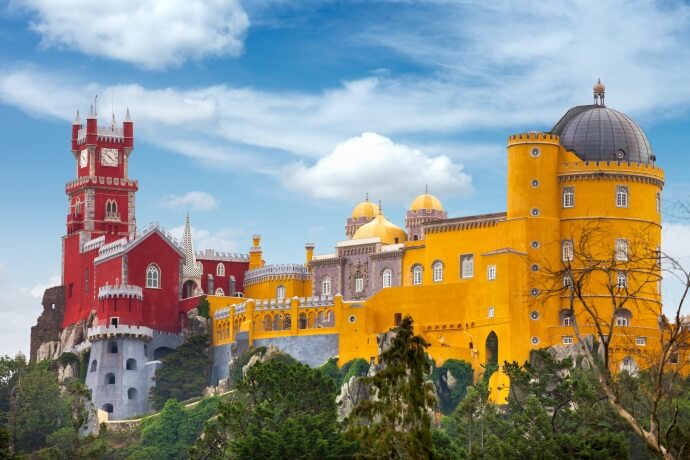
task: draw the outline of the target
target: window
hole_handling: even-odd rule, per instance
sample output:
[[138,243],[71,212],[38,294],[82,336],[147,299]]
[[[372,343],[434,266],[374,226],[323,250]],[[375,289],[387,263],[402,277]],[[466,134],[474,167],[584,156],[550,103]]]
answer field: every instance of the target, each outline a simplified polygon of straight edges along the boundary
[[102,405],[102,410],[108,413],[113,413],[114,409],[112,404],[107,403],[107,404]]
[[433,278],[433,282],[441,282],[443,279],[443,264],[441,261],[437,261],[433,263],[432,268]]
[[656,211],[660,213],[661,211],[661,196],[660,192],[657,192],[656,195]]
[[621,309],[615,316],[615,325],[618,326],[628,326],[630,325],[631,313],[626,309]]
[[563,208],[570,208],[574,207],[574,187],[564,187],[563,190]]
[[135,359],[133,358],[129,358],[126,362],[126,370],[137,370],[137,363]]
[[105,375],[105,378],[106,384],[115,384],[115,374],[113,373],[109,373]]
[[106,219],[116,217],[117,213],[117,203],[113,200],[107,200],[106,205]]
[[574,324],[572,312],[568,309],[564,309],[560,311],[560,322],[561,326],[571,326]]
[[286,289],[284,285],[279,285],[276,289],[276,298],[279,299],[284,299],[286,295]]
[[307,327],[307,317],[305,313],[300,313],[299,317],[298,318],[298,328],[301,329],[306,329]]
[[150,264],[147,269],[146,274],[146,288],[160,288],[160,270],[156,264]]
[[487,268],[487,279],[492,281],[496,279],[496,266],[494,265],[489,265]]
[[216,272],[216,276],[225,276],[225,267],[223,263],[219,263],[217,266]]
[[328,276],[324,276],[322,279],[322,295],[331,295],[331,278]]
[[538,179],[533,179],[531,182],[531,186],[534,188],[536,188],[538,187],[540,183]]
[[362,292],[364,289],[364,280],[361,276],[357,276],[355,279],[355,292]]
[[572,261],[574,258],[574,245],[572,240],[564,240],[562,243],[562,260],[565,262]]
[[636,340],[636,345],[639,346],[646,346],[646,337],[637,337]]
[[537,208],[532,208],[531,211],[530,210],[532,216],[536,217],[540,215],[540,210]]
[[573,344],[573,336],[563,336],[562,339],[562,344],[568,345]]
[[617,287],[620,289],[626,289],[627,287],[627,276],[625,272],[618,272],[617,275]]
[[400,325],[402,321],[402,314],[400,313],[394,313],[394,326],[400,326]]
[[629,200],[628,193],[628,187],[624,186],[616,186],[616,206],[622,208],[627,208]]
[[619,261],[628,261],[628,244],[627,240],[623,239],[616,239],[615,248],[615,259]]
[[224,296],[224,290],[220,287],[215,290],[215,295],[218,296]]
[[533,320],[538,320],[540,316],[538,311],[534,310],[530,312],[530,318]]
[[461,278],[473,278],[473,270],[474,266],[473,261],[473,255],[471,254],[461,256]]
[[571,288],[572,286],[572,280],[570,275],[569,274],[565,274],[563,277],[563,287],[566,288]]
[[382,274],[382,287],[384,288],[391,287],[392,283],[392,271],[389,269],[385,269]]
[[138,393],[137,389],[133,388],[129,388],[128,391],[128,399],[131,400],[136,400],[137,398]]
[[495,315],[495,310],[493,306],[488,308],[488,316],[489,318],[493,318]]
[[423,269],[421,265],[415,265],[413,269],[413,285],[421,285],[422,281]]
[[91,363],[90,372],[95,372],[97,369],[97,360],[93,360]]
[[[81,202],[80,198],[77,198],[75,204],[74,214],[77,215],[81,214]],[[659,194],[656,195],[659,196]]]
[[536,147],[531,150],[531,155],[534,157],[538,157],[540,155],[540,151],[538,147],[537,149]]
[[117,342],[112,341],[107,344],[108,353],[113,354],[119,353],[118,352],[118,346]]

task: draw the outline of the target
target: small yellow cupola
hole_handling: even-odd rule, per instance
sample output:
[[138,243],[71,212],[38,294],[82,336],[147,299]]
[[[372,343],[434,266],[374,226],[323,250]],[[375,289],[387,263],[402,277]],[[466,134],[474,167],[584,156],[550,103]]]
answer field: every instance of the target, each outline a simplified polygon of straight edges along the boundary
[[360,203],[355,206],[352,212],[352,219],[358,220],[363,218],[368,220],[373,218],[379,214],[379,208],[376,204],[369,201],[367,192],[365,197],[365,201]]
[[410,207],[410,211],[431,210],[440,211],[444,211],[441,201],[436,197],[428,193],[428,187],[424,194],[418,195],[413,201]]
[[359,228],[354,234],[353,239],[361,239],[378,237],[383,244],[393,244],[402,243],[407,240],[407,233],[401,228],[392,223],[385,218],[381,210],[380,206],[377,206],[378,214],[373,220]]

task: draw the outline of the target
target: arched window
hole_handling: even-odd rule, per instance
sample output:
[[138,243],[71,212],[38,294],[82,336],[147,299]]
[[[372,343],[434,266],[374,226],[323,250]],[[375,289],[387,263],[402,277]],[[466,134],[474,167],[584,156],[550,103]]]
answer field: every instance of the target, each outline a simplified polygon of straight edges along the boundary
[[382,273],[382,287],[384,288],[391,287],[392,285],[392,272],[391,270],[387,268]]
[[622,289],[626,289],[628,284],[627,275],[625,272],[618,272],[617,275],[617,288]]
[[224,296],[224,290],[220,287],[215,290],[215,295],[218,296]]
[[286,290],[285,286],[281,285],[279,285],[276,289],[276,298],[279,299],[285,299],[286,294]]
[[272,329],[272,321],[270,315],[265,315],[263,319],[263,330],[266,331],[271,331]]
[[147,267],[146,274],[146,288],[160,288],[160,270],[156,264],[151,264]]
[[135,359],[131,358],[128,358],[126,362],[126,370],[137,370],[137,363]]
[[324,276],[322,279],[322,290],[321,294],[324,295],[331,295],[331,292],[332,284],[330,276]]
[[93,360],[91,363],[90,372],[95,372],[97,369],[97,360]]
[[572,326],[573,324],[573,318],[572,313],[571,311],[566,309],[562,309],[559,314],[560,318],[560,322],[561,326]]
[[117,214],[117,204],[115,200],[107,200],[106,205],[106,218],[115,218]]
[[115,374],[113,373],[109,373],[105,375],[105,380],[106,384],[115,384]]
[[432,266],[433,278],[433,282],[441,282],[443,279],[443,263],[440,261],[435,261]]
[[113,354],[119,353],[118,352],[118,346],[117,342],[112,341],[107,344],[108,353]]
[[104,411],[108,413],[113,413],[114,407],[113,409],[113,405],[108,403],[109,404],[103,404],[101,408]]
[[225,267],[223,263],[218,263],[216,271],[216,275],[219,276],[225,276]]
[[563,277],[563,287],[566,288],[571,288],[572,286],[572,279],[570,275],[570,274],[565,273]]
[[628,261],[628,241],[625,239],[616,239],[615,248],[615,256],[616,260],[621,261]]
[[630,311],[626,309],[622,309],[616,313],[615,318],[615,325],[618,326],[629,326],[632,315]]
[[474,260],[472,254],[468,254],[460,256],[460,260],[461,278],[472,278],[474,270]]
[[310,312],[308,315],[308,328],[314,328],[315,326],[315,316],[314,312]]
[[574,187],[564,187],[563,190],[563,208],[570,208],[574,207]]
[[485,344],[485,348],[486,364],[489,365],[496,366],[498,363],[498,338],[495,332],[491,330],[491,332],[487,337]]
[[81,202],[80,198],[77,198],[75,202],[74,210],[74,214],[77,215],[81,214]]
[[136,400],[137,398],[138,393],[137,389],[133,388],[129,388],[128,391],[128,399],[131,400]]
[[301,329],[306,329],[308,324],[307,323],[307,317],[306,313],[300,313],[299,315],[298,328]]
[[657,192],[656,195],[656,211],[660,213],[661,211],[661,196],[660,192]]
[[562,260],[565,262],[572,261],[574,258],[574,245],[572,240],[564,240],[562,243]]
[[283,330],[283,326],[282,315],[278,314],[274,316],[273,323],[273,329],[274,331],[278,331]]
[[616,207],[627,208],[629,202],[628,187],[626,186],[616,186]]
[[291,315],[289,314],[285,314],[283,326],[284,331],[285,330],[290,330],[291,328]]
[[423,269],[421,265],[415,265],[413,268],[413,275],[412,284],[415,285],[421,285],[422,283]]
[[329,310],[326,315],[326,326],[329,327],[334,327],[335,325],[335,315],[333,311],[331,310]]

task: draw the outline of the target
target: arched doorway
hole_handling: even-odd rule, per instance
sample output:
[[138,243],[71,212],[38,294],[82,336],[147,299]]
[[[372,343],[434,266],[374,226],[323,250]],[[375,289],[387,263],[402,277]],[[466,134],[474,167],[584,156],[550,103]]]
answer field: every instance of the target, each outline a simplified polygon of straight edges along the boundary
[[197,284],[192,280],[188,280],[184,282],[183,287],[183,298],[186,298],[193,297],[195,292],[197,288]]
[[494,368],[498,365],[498,338],[494,331],[491,331],[486,340],[485,347],[485,365],[488,370],[490,366]]

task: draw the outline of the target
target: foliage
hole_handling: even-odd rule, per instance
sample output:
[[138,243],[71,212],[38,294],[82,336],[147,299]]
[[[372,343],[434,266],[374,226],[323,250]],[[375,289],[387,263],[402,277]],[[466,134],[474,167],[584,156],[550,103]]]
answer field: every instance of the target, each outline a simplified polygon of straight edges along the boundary
[[0,357],[0,413],[5,413],[9,411],[10,407],[10,396],[12,388],[15,386],[21,374],[26,368],[27,364],[23,355],[17,355],[14,359],[7,356]]
[[215,415],[218,410],[218,397],[203,398],[198,404],[190,408],[186,408],[172,398],[165,403],[163,410],[156,416],[146,418],[142,421],[140,429],[140,439],[135,443],[125,450],[126,458],[132,460],[143,460],[184,459],[189,458],[188,453],[189,448],[194,444],[203,429],[205,421]]
[[332,379],[335,383],[336,391],[345,383],[349,381],[352,376],[363,376],[367,374],[369,368],[369,364],[366,360],[359,358],[349,361],[342,366],[342,368],[338,366],[338,358],[336,357],[330,359],[319,368],[324,375]]
[[382,366],[372,377],[363,377],[362,381],[370,387],[378,397],[361,401],[353,410],[348,419],[348,438],[359,442],[363,450],[362,457],[411,458],[433,458],[430,411],[436,402],[430,382],[426,383],[426,377],[430,372],[430,366],[425,357],[425,349],[428,345],[422,337],[413,335],[412,318],[406,316],[398,327],[392,330],[394,335],[390,346],[382,352],[381,359]]
[[10,440],[10,434],[8,430],[4,427],[0,425],[0,460],[11,460],[15,458],[10,449],[11,445]]
[[[439,402],[439,407],[442,413],[447,415],[452,413],[455,409],[460,401],[464,398],[468,387],[473,383],[473,370],[470,363],[461,360],[451,359],[447,359],[441,367],[434,367],[431,375],[431,379],[436,386]],[[452,387],[449,383],[449,374],[454,380]]]
[[233,388],[243,379],[242,370],[244,366],[246,366],[254,355],[264,355],[266,351],[266,347],[257,347],[248,350],[242,354],[230,364],[229,373],[230,386]]
[[31,364],[21,377],[15,389],[11,404],[10,426],[13,430],[15,448],[19,452],[29,452],[45,447],[48,435],[61,428],[71,426],[70,409],[70,399],[68,395],[63,396],[59,388],[56,375],[48,370],[47,363]]
[[210,305],[206,297],[207,296],[202,296],[199,303],[196,308],[197,308],[197,315],[205,318],[210,319]]
[[78,378],[81,383],[85,385],[87,373],[90,360],[90,347],[89,349],[82,351],[79,358],[78,369]]
[[197,335],[188,338],[186,342],[178,347],[175,351],[165,356],[161,360],[163,365],[156,372],[155,378],[156,386],[151,388],[151,396],[152,406],[159,411],[169,398],[182,401],[195,396],[201,395],[208,382],[208,376],[211,364],[208,352],[208,348],[210,344],[210,339],[208,335]]
[[64,367],[70,364],[74,364],[77,365],[79,361],[79,360],[75,354],[70,352],[64,352],[58,357],[57,362],[63,367]]
[[235,458],[259,459],[290,458],[322,459],[343,457],[352,453],[353,446],[345,441],[339,431],[336,417],[335,390],[333,381],[318,370],[296,362],[277,359],[272,359],[252,366],[244,378],[236,383],[237,390],[226,400],[219,403],[219,416],[217,421],[208,423],[204,435],[192,450],[192,457],[200,459]]

